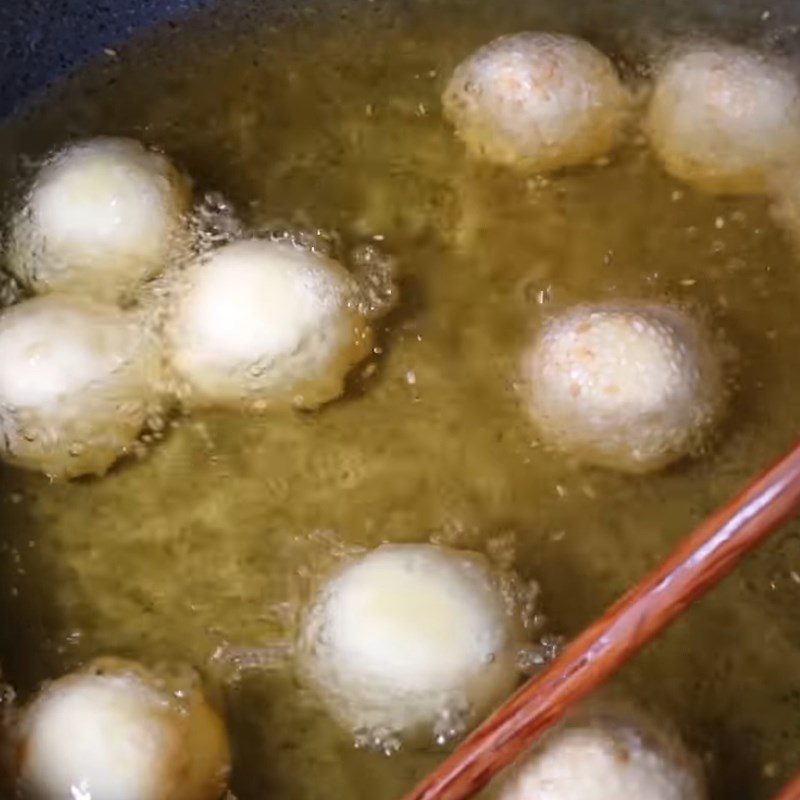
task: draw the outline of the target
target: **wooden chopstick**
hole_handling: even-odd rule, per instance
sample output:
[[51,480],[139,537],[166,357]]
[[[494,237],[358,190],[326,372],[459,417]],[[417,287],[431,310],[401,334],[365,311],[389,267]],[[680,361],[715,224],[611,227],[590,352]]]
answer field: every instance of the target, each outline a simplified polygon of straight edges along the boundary
[[800,800],[800,773],[797,773],[789,783],[785,785],[773,799],[774,800]]
[[565,712],[612,676],[623,664],[685,611],[688,606],[730,573],[744,555],[753,550],[775,530],[800,510],[800,441],[788,453],[746,487],[735,498],[700,524],[659,567],[652,571],[566,647],[562,654],[544,672],[532,678],[491,716],[431,774],[406,795],[405,800],[466,800],[532,744],[541,733],[557,722]]

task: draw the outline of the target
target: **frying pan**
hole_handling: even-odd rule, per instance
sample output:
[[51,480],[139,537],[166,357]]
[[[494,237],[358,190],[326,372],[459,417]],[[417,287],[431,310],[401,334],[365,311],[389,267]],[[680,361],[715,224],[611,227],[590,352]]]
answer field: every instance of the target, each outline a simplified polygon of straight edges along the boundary
[[[106,48],[113,48],[145,31],[203,8],[236,5],[251,12],[267,14],[298,6],[289,0],[93,0],[3,0],[0,4],[0,118],[5,117],[24,100]],[[631,0],[569,0],[564,11],[574,18],[585,10],[588,27],[597,28],[598,22],[609,31],[627,23],[635,26],[652,17],[660,18],[662,30],[670,18],[677,27],[695,26],[707,35],[723,29],[726,36],[735,31],[737,38],[759,39],[765,10],[770,23],[768,35],[774,50],[775,37],[794,37],[793,27],[800,23],[800,5],[794,0],[774,0],[762,3],[754,0],[649,0],[646,4]],[[311,0],[310,5],[324,5],[320,0]]]
[[[0,0],[0,118],[7,116],[47,86],[108,48],[113,48],[144,32],[213,4],[213,0],[44,0]],[[627,0],[600,0],[588,4],[580,0],[572,5],[586,5],[593,22],[607,13],[609,26],[631,14],[644,18],[649,13],[663,13],[663,9],[674,6],[693,19],[708,33],[717,25],[728,30],[739,30],[742,35],[737,37],[756,41],[760,38],[759,21],[764,11],[768,9],[771,18],[781,20],[771,30],[784,30],[780,37],[793,38],[792,25],[800,24],[800,3],[790,0],[766,4],[745,0],[718,0],[687,2],[654,1],[646,8],[635,10],[636,4]],[[264,2],[264,14],[281,5],[277,2]],[[247,5],[256,6],[258,0],[253,0]]]
[[208,0],[3,0],[0,6],[0,116],[5,117],[23,100],[106,48],[113,48],[145,30],[208,4]]

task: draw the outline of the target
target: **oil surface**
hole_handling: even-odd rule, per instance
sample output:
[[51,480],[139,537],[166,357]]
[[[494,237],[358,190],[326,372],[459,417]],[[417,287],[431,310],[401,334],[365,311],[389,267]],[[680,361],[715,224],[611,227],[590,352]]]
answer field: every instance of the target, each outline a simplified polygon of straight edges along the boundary
[[[98,654],[190,663],[200,670],[226,713],[236,754],[233,789],[238,798],[396,798],[442,756],[405,750],[390,759],[358,750],[296,684],[285,653],[308,578],[337,548],[433,538],[461,547],[511,549],[520,575],[540,582],[548,630],[571,636],[665,554],[694,524],[791,443],[799,427],[800,261],[770,217],[767,200],[705,197],[663,176],[634,132],[607,164],[534,179],[470,162],[440,115],[439,94],[453,66],[475,47],[502,33],[525,29],[563,30],[585,36],[618,60],[632,80],[671,37],[706,32],[793,52],[800,11],[740,4],[660,4],[421,0],[413,3],[355,3],[334,9],[290,8],[277,12],[234,3],[222,13],[207,13],[113,53],[50,92],[0,130],[2,176],[9,203],[18,196],[17,176],[27,163],[68,139],[99,134],[131,135],[163,148],[194,177],[198,191],[221,191],[255,230],[275,222],[334,231],[350,244],[374,241],[396,259],[403,301],[384,325],[376,367],[356,376],[347,397],[313,414],[204,414],[181,420],[143,459],[127,462],[103,479],[59,484],[1,467],[0,664],[21,695]],[[664,298],[699,309],[738,352],[737,394],[730,414],[711,452],[656,475],[634,478],[580,467],[539,447],[515,389],[519,354],[544,315],[570,302],[613,297]],[[715,798],[767,798],[800,762],[800,524],[791,525],[618,676],[617,687],[675,725],[706,761]]]

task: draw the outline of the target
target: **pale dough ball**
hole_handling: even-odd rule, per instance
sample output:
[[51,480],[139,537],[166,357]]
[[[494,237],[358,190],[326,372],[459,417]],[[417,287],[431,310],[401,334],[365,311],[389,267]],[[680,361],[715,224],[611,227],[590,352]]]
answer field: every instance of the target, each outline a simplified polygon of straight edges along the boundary
[[21,786],[39,800],[66,800],[73,797],[95,800],[218,800],[224,791],[229,770],[230,755],[224,725],[195,687],[178,696],[161,687],[156,680],[136,665],[116,661],[59,679],[46,687],[27,710],[21,722],[19,777]]
[[654,151],[668,173],[701,189],[716,193],[748,194],[767,191],[770,175],[790,165],[800,164],[800,89],[795,76],[781,65],[758,53],[724,44],[714,44],[681,50],[667,61],[657,77],[646,120],[646,129]]
[[147,149],[134,140],[119,138],[96,138],[72,145],[58,153],[39,170],[24,207],[13,220],[9,258],[10,268],[21,281],[36,292],[68,291],[108,301],[127,299],[141,283],[160,272],[171,258],[179,256],[187,244],[184,215],[188,212],[191,196],[187,182],[163,155]]
[[392,732],[404,737],[434,738],[439,722],[460,718],[471,723],[512,689],[517,679],[516,656],[520,642],[518,623],[505,602],[496,578],[483,557],[433,545],[384,545],[345,566],[322,587],[304,621],[300,645],[301,671],[336,718],[354,732]]
[[253,239],[226,245],[191,266],[181,277],[167,325],[167,341],[172,367],[183,387],[183,397],[188,406],[239,406],[256,409],[269,406],[288,405],[311,408],[341,395],[348,370],[371,351],[371,330],[359,306],[358,289],[351,275],[337,262],[291,243]]
[[513,771],[499,793],[499,800],[632,800],[706,800],[706,792],[702,776],[694,760],[679,741],[641,720],[601,715],[568,724],[545,736]]
[[10,463],[43,472],[55,478],[104,473],[136,440],[148,417],[158,407],[157,388],[161,370],[158,341],[139,318],[112,306],[68,295],[54,295],[21,302],[0,314],[0,455]]
[[456,68],[443,95],[444,113],[472,153],[495,163],[539,171],[586,163],[606,153],[617,143],[629,106],[629,97],[609,59],[588,43],[568,35],[526,32],[502,37],[479,49]]
[[660,468],[697,448],[720,413],[725,397],[721,362],[707,332],[688,316],[674,307],[651,304],[613,304],[572,308],[549,322],[524,357],[523,366],[529,410],[545,442],[588,463],[629,472],[647,472]]

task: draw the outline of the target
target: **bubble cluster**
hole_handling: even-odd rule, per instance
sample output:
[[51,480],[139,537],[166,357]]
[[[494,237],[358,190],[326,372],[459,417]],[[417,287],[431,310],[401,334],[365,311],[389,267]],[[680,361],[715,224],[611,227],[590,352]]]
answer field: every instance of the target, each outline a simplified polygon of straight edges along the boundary
[[375,319],[384,317],[395,308],[399,300],[399,292],[396,277],[396,264],[393,258],[387,255],[382,248],[373,243],[357,245],[352,249],[348,261],[355,279],[360,289],[360,309],[367,319]]
[[245,226],[240,219],[234,206],[222,193],[215,191],[207,191],[197,201],[190,217],[190,225],[192,232],[192,239],[195,244],[195,250],[200,253],[206,253],[219,246],[230,243],[244,236],[246,232]]

